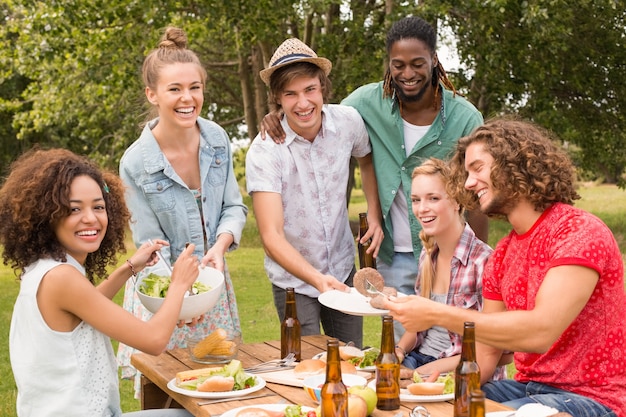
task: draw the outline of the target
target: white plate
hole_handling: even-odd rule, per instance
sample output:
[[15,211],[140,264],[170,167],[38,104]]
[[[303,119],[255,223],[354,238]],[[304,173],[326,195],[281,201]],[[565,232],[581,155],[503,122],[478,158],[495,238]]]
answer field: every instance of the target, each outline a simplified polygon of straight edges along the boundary
[[[454,393],[438,395],[413,395],[409,393],[407,389],[400,389],[400,400],[407,402],[441,402],[455,399],[454,398]],[[367,385],[375,390],[376,388],[376,380],[374,379]]]
[[490,412],[486,413],[486,417],[508,417],[514,415],[515,411],[516,410],[512,410],[510,411],[506,411]]
[[[272,411],[283,411],[289,404],[259,404],[261,405],[247,406],[239,407],[228,411],[222,414],[221,417],[235,417],[241,411],[250,408],[261,408],[265,410]],[[305,406],[301,406],[301,411],[306,412],[314,410],[313,408]]]
[[[369,365],[371,366],[361,367],[356,367],[357,371],[374,372],[375,372],[376,369],[375,365]],[[325,352],[321,352],[313,356],[312,359],[321,359],[325,354]],[[370,349],[366,349],[365,351],[369,350]]]
[[[342,312],[347,314],[359,316],[381,316],[389,313],[389,310],[383,309],[378,309],[371,306],[369,302],[370,298],[365,296],[360,293],[352,286],[349,293],[336,290],[332,290],[321,293],[318,298],[319,302],[325,306]],[[404,294],[398,293],[398,296],[404,296]]]
[[168,382],[167,387],[172,391],[184,395],[196,398],[212,399],[240,397],[260,390],[265,387],[266,381],[258,376],[254,375],[256,383],[253,387],[241,390],[220,392],[200,392],[179,387],[176,384],[176,378],[174,378]]

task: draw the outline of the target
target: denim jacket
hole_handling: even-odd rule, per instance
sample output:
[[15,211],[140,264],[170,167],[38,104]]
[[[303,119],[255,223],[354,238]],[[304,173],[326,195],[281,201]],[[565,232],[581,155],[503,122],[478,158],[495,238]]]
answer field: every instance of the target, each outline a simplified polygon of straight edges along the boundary
[[228,250],[234,250],[239,244],[248,209],[243,203],[241,193],[233,171],[232,154],[227,134],[218,124],[202,118],[197,118],[201,137],[199,150],[200,170],[202,185],[202,207],[208,247],[204,249],[204,238],[201,214],[194,195],[174,170],[162,152],[151,130],[158,123],[158,119],[151,120],[145,127],[140,137],[125,152],[120,162],[120,176],[127,187],[126,200],[132,214],[131,227],[134,243],[138,246],[149,239],[161,238],[169,242],[171,246],[162,248],[163,256],[173,263],[184,249],[187,242],[196,244],[196,253],[200,258],[216,242],[218,234],[227,233],[233,234],[234,242]]

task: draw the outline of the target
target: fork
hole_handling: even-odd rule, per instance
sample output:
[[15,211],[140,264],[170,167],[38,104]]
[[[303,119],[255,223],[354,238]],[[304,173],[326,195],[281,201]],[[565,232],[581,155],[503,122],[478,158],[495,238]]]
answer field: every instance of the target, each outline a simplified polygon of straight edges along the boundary
[[378,290],[377,289],[369,280],[365,279],[365,289],[367,293],[374,296],[375,295],[381,295],[385,297],[386,298],[388,298],[388,295]]
[[252,366],[243,370],[246,372],[252,373],[259,372],[265,372],[269,370],[275,370],[291,368],[295,360],[295,353],[289,353],[285,358],[273,360]]

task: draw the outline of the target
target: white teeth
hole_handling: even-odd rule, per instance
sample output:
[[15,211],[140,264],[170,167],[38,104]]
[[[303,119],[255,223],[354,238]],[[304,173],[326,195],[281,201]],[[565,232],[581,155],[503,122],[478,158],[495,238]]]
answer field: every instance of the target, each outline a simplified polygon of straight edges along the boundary
[[403,84],[408,86],[412,86],[417,84],[417,81],[404,81]]
[[486,194],[487,191],[486,190],[482,190],[478,192],[477,195],[478,199],[479,199],[485,194]]
[[425,223],[430,222],[436,219],[434,218],[436,217],[421,217],[420,220]]
[[312,114],[314,110],[313,109],[305,113],[298,112],[294,112],[297,113],[295,114],[301,117],[305,117],[310,115]]
[[188,108],[186,108],[176,109],[177,112],[185,114],[189,114],[193,112],[194,110],[193,106]]
[[98,233],[97,232],[96,230],[91,230],[89,231],[83,231],[77,232],[77,235],[82,236],[94,236]]

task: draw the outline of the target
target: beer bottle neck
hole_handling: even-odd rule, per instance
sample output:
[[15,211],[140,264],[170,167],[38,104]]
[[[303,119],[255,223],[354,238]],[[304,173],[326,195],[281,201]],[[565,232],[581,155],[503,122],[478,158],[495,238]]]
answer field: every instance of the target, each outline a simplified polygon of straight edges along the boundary
[[342,380],[341,372],[340,361],[339,349],[338,344],[329,344],[327,347],[327,356],[326,379],[327,382],[338,382]]
[[381,352],[387,353],[391,353],[395,352],[394,330],[393,327],[393,319],[385,317],[383,320],[383,324],[381,342]]
[[464,331],[462,344],[461,359],[463,361],[476,361],[475,333],[474,327],[469,327],[465,326]]

